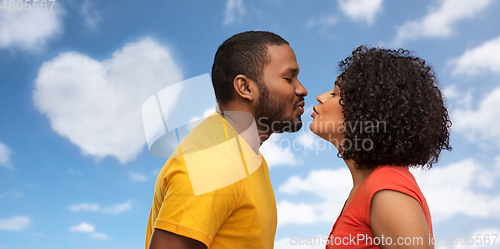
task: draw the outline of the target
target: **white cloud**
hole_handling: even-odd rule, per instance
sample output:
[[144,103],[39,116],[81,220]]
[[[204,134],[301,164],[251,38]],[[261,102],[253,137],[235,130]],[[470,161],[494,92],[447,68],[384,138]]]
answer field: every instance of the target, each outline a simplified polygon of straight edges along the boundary
[[279,240],[275,240],[274,247],[276,249],[291,249],[289,248],[298,249],[324,249],[327,242],[328,234],[324,235],[320,235],[308,237],[302,237],[296,234],[292,234],[288,237],[285,237]]
[[133,183],[138,182],[143,182],[147,181],[147,177],[143,174],[135,172],[129,172],[129,176],[131,179],[131,180]]
[[[340,212],[352,186],[352,178],[347,168],[343,169],[331,170],[326,169],[320,170],[312,170],[305,179],[297,176],[290,177],[283,185],[279,187],[278,192],[292,195],[296,195],[302,193],[319,197],[320,203],[293,203],[287,200],[281,200],[278,204],[278,221],[280,225],[291,224],[310,224],[318,222],[334,222]],[[299,209],[300,216],[297,215]]]
[[[278,218],[279,225],[294,224],[300,225],[303,224],[310,224],[320,220],[321,205],[312,205],[308,203],[293,203],[286,200],[283,200],[278,203],[277,207],[278,211],[278,215],[279,219]],[[331,219],[328,220],[331,221]]]
[[101,210],[99,204],[91,203],[80,203],[82,204],[72,205],[71,205],[68,207],[70,211],[76,212],[85,211],[91,211],[96,212],[100,210]]
[[43,64],[37,77],[33,96],[36,108],[49,119],[52,129],[62,136],[67,138],[82,150],[82,154],[94,156],[99,160],[107,156],[116,157],[122,164],[131,161],[141,152],[146,141],[143,129],[141,113],[142,105],[146,99],[158,91],[173,83],[179,82],[182,78],[181,71],[173,59],[169,49],[159,45],[152,39],[148,38],[129,44],[113,54],[112,58],[104,61],[98,61],[77,52],[66,52]]
[[68,172],[71,174],[78,175],[80,175],[80,176],[84,174],[81,172],[70,168],[69,170],[68,168]]
[[4,144],[0,142],[0,167],[4,167],[8,169],[12,169],[13,168],[11,164],[10,157],[12,153],[12,150]]
[[80,224],[70,227],[70,231],[88,233],[90,233],[90,237],[94,239],[100,239],[104,240],[109,239],[109,236],[104,233],[99,233],[95,232],[95,226],[91,224],[84,222],[80,223]]
[[497,125],[500,121],[500,87],[498,87],[482,98],[478,105],[477,109],[475,110],[468,108],[463,109],[459,108],[452,112],[453,125],[453,129],[458,132],[463,134],[471,141],[479,143],[481,145],[485,145],[485,142],[495,144],[500,147],[500,130]]
[[[343,204],[352,186],[352,178],[346,165],[345,168],[333,170],[328,169],[316,170],[311,171],[305,180],[298,176],[292,176],[282,185],[278,188],[278,192],[294,195],[301,193],[310,193],[325,199],[344,199],[340,202]],[[347,190],[347,192],[343,192],[343,190]],[[337,179],[334,181],[331,179]]]
[[25,216],[17,216],[7,219],[0,219],[0,230],[7,230],[20,231],[27,227],[27,226],[31,224],[31,221],[29,217]]
[[92,235],[91,233],[91,238],[98,239],[102,239],[104,240],[109,239],[109,236],[103,233],[93,233]]
[[339,0],[339,8],[343,11],[346,16],[355,21],[366,21],[370,25],[374,23],[375,17],[382,9],[383,0]]
[[444,88],[442,92],[446,98],[447,99],[454,99],[459,97],[460,95],[459,90],[458,92],[457,86],[453,84],[454,85],[447,86],[449,87]]
[[[445,249],[449,248],[458,249],[490,249],[494,247],[494,245],[498,245],[500,237],[500,229],[492,227],[484,228],[478,229],[474,231],[468,232],[465,236],[467,239],[472,238],[472,240],[465,240],[463,239],[451,247],[436,247],[439,249]],[[441,235],[437,245],[451,245],[454,238],[450,238],[452,235],[446,239],[446,237]],[[457,238],[460,239],[460,234]],[[466,241],[466,243],[462,242]]]
[[106,207],[101,207],[99,204],[95,203],[83,203],[75,205],[71,205],[67,208],[73,212],[87,211],[94,212],[100,212],[104,213],[117,214],[125,212],[131,210],[132,206],[131,201],[127,201],[127,202],[117,204],[112,206]]
[[14,191],[9,191],[4,193],[0,193],[0,198],[3,197],[8,197],[12,198],[17,199],[25,195],[24,194],[24,193],[20,191],[16,190],[12,190]]
[[300,145],[300,150],[314,150],[317,146],[319,144],[319,140],[320,138],[309,130],[302,132],[298,135],[297,140],[298,145]]
[[102,209],[102,212],[107,213],[113,214],[117,214],[125,212],[131,210],[132,206],[131,201],[127,202],[108,207]]
[[[500,238],[500,229],[493,227],[486,227],[488,228],[483,228],[476,230],[471,233],[467,234],[467,236],[472,235],[474,242],[472,246],[468,243],[457,243],[457,245],[452,248],[465,249],[491,249],[494,245],[498,245]],[[447,244],[443,239],[438,243]],[[447,242],[451,244],[449,240]]]
[[468,159],[442,167],[437,166],[429,170],[411,170],[427,200],[432,216],[434,222],[438,222],[446,220],[457,214],[463,214],[471,217],[492,218],[500,218],[500,195],[490,194],[483,192],[476,189],[491,189],[500,176],[499,173],[486,168],[473,159]]
[[78,225],[70,227],[70,231],[82,232],[89,233],[93,233],[95,231],[95,227],[89,223],[83,222]]
[[419,20],[408,21],[398,28],[398,32],[394,41],[395,45],[399,45],[408,40],[412,40],[422,38],[438,37],[441,38],[450,36],[453,31],[453,27],[456,23],[465,19],[470,19],[475,17],[491,3],[494,2],[491,0],[442,0],[440,6],[431,7],[429,13],[421,19]]
[[[0,49],[5,48],[14,48],[33,52],[37,52],[44,48],[48,41],[62,33],[63,29],[63,25],[62,18],[64,10],[55,4],[52,11],[2,11],[0,18]],[[51,2],[47,5],[50,9]]]
[[79,13],[82,17],[84,21],[85,26],[89,28],[96,28],[99,23],[101,19],[100,13],[96,9],[90,1],[91,0],[84,0],[81,6]]
[[243,16],[246,12],[246,10],[243,5],[243,0],[227,0],[223,24],[225,26],[233,24],[241,20]]
[[[500,156],[495,169],[487,169],[471,158],[442,167],[436,166],[430,170],[411,170],[428,202],[434,222],[441,222],[459,214],[475,217],[488,218],[500,218],[500,195],[488,193],[485,189],[493,189],[496,183],[500,178]],[[334,223],[352,187],[352,178],[347,168],[334,170],[313,170],[304,178],[297,176],[290,177],[285,183],[278,188],[278,192],[292,196],[300,194],[317,197],[319,201],[301,202],[294,202],[289,199],[283,199],[278,202],[278,218],[279,225],[293,224],[298,225],[325,222]],[[297,217],[297,213],[302,214]]]
[[475,75],[488,72],[500,73],[500,59],[498,56],[500,53],[500,37],[487,41],[478,47],[466,50],[464,54],[460,57],[452,60],[452,64],[455,64],[455,67],[451,75]]
[[[207,108],[203,113],[202,116],[195,116],[190,119],[189,123],[193,123],[193,122],[201,120],[206,118],[210,115],[216,111],[216,107],[209,107],[211,108]],[[193,128],[193,129],[197,126],[195,126],[191,128]],[[195,124],[198,125],[198,123]]]
[[335,25],[337,22],[338,21],[336,16],[332,15],[323,15],[325,16],[313,17],[309,18],[306,24],[306,27],[309,28],[316,26],[319,26],[323,28],[327,28],[327,27]]
[[295,155],[292,151],[292,143],[294,142],[284,138],[281,140],[281,135],[277,134],[273,134],[268,140],[263,143],[260,149],[269,167],[280,165],[294,166],[302,163]]
[[[472,92],[474,91],[474,88],[469,88],[465,91],[461,89],[459,90],[455,84],[453,84],[443,89],[442,92],[447,101],[449,110],[452,107],[454,107],[453,104],[456,104],[462,108],[466,109],[470,109],[472,104],[473,98]],[[449,101],[449,100],[454,100],[451,105]]]

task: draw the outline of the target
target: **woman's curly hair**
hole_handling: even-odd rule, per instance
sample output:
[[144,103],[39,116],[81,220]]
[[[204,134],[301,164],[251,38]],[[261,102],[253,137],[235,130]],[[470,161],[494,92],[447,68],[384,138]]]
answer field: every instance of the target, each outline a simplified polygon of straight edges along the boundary
[[350,56],[338,63],[340,75],[336,83],[340,90],[340,103],[343,109],[345,121],[344,125],[345,139],[349,141],[356,141],[364,144],[363,149],[350,145],[345,144],[339,147],[339,156],[345,159],[352,159],[360,170],[374,168],[379,165],[392,165],[431,168],[433,164],[437,162],[441,150],[451,150],[449,139],[451,123],[434,71],[423,59],[411,55],[409,51],[402,49],[395,50],[360,46],[352,52]]

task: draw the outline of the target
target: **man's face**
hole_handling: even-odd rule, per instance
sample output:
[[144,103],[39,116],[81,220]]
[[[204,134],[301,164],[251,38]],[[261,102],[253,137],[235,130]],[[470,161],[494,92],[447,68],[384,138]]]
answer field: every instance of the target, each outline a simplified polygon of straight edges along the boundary
[[256,111],[255,115],[259,125],[267,127],[261,127],[265,130],[269,129],[272,133],[291,132],[297,132],[302,126],[301,116],[304,111],[304,98],[307,94],[307,91],[298,80],[297,76],[299,72],[299,68],[294,51],[289,45],[272,45],[267,47],[267,54],[268,62],[264,68],[259,85],[259,97],[256,106]]

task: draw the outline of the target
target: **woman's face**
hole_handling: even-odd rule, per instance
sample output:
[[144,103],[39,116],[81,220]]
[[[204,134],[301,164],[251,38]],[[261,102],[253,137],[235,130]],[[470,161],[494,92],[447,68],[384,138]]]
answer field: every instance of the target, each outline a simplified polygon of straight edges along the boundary
[[337,84],[335,84],[334,89],[325,93],[321,94],[316,98],[319,104],[313,107],[314,112],[312,113],[313,120],[310,126],[311,131],[320,137],[324,139],[333,143],[337,148],[340,143],[344,138],[344,134],[340,131],[344,131],[344,117],[342,107],[339,102],[340,100],[340,90]]

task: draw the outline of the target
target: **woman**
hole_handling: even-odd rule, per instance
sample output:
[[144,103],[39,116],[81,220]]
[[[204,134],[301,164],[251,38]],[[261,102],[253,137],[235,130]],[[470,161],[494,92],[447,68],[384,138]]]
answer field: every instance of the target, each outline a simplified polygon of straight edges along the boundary
[[317,97],[319,104],[314,107],[313,120],[310,127],[315,134],[333,143],[338,150],[338,156],[344,160],[352,175],[353,187],[333,228],[326,248],[433,248],[431,216],[426,201],[408,167],[430,168],[437,162],[441,150],[451,150],[449,143],[449,131],[451,124],[437,80],[432,68],[421,59],[413,56],[405,49],[393,50],[360,46],[348,57],[339,63],[341,74],[336,80],[333,91],[325,92]]

